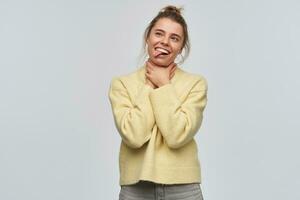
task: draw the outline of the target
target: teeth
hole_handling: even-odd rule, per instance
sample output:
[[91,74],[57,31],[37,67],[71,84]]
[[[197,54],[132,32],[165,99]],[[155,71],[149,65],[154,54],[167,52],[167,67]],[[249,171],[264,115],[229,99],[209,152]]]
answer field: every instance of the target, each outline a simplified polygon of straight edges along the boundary
[[166,50],[161,48],[156,48],[156,50],[161,52],[164,53],[168,54],[170,53]]

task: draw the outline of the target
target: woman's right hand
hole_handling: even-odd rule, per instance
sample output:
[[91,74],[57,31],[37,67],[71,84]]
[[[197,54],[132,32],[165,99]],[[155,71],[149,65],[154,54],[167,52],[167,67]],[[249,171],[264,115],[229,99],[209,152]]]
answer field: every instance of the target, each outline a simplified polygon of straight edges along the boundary
[[[155,85],[146,77],[146,84],[150,85],[153,89],[156,89],[158,87]],[[170,78],[169,79],[171,80],[175,73],[176,68],[173,68],[170,73]]]
[[[176,63],[169,72],[170,72],[169,75],[169,80],[171,80],[175,74],[175,71],[177,67]],[[150,85],[153,89],[159,88],[154,84],[155,83],[151,83],[153,82],[148,78],[147,77],[146,75],[146,84]],[[149,58],[148,61],[152,63],[153,64]],[[145,74],[147,72],[147,68],[146,70]]]
[[158,87],[155,85],[146,77],[146,84],[150,85],[153,89],[156,89]]

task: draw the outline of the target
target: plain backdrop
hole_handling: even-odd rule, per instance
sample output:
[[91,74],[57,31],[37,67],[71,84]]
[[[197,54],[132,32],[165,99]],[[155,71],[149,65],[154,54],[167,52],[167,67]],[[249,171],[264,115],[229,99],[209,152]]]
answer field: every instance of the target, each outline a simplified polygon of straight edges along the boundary
[[140,1],[44,0],[40,1],[0,0],[0,180],[0,200],[99,200],[118,199],[119,187],[118,155],[121,139],[114,125],[108,97],[108,89],[112,77],[129,73],[139,68],[138,59],[142,45],[142,35],[148,24],[163,6],[170,4],[184,7],[183,14],[188,25],[191,42],[191,54],[182,66],[184,70],[205,76],[208,82],[208,102],[204,115],[203,124],[195,137],[198,143],[202,177],[202,189],[205,200],[250,200],[254,199],[267,200],[300,200],[300,172],[299,149],[300,82],[299,78],[300,56],[300,25],[300,3],[296,0],[265,0],[157,1]]

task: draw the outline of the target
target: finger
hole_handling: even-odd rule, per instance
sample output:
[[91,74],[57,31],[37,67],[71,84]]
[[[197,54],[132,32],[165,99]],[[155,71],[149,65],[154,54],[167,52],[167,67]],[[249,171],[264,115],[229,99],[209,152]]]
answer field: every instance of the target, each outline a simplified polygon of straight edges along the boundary
[[150,72],[146,72],[145,75],[147,78],[151,79],[151,76]]
[[146,71],[150,73],[154,70],[151,66],[147,66],[146,69]]
[[147,61],[149,63],[153,65],[154,64],[150,58],[150,56]]
[[172,69],[175,65],[176,67],[176,63],[172,62],[168,67],[170,69]]
[[176,67],[174,67],[170,70],[170,74],[173,73],[175,73],[176,69]]
[[152,69],[154,66],[151,62],[148,62],[147,67]]
[[170,71],[172,69],[173,65],[173,63],[169,64],[170,65],[166,68]]
[[175,64],[171,70],[173,72],[176,70],[177,66]]
[[174,75],[175,73],[173,71],[170,75],[170,80]]
[[153,64],[151,62],[147,61],[147,63],[146,67],[153,70]]
[[150,72],[151,69],[148,67],[146,67],[146,72]]
[[172,65],[172,67],[168,70],[171,72],[175,70],[176,69],[176,65]]
[[173,66],[175,69],[177,67],[177,63],[174,63]]
[[154,66],[154,63],[149,59],[148,58],[147,64],[150,66]]

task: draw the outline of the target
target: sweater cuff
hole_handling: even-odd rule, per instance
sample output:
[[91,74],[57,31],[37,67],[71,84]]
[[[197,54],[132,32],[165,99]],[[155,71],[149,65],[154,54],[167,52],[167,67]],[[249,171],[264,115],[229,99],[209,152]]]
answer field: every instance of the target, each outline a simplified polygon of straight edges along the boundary
[[173,85],[171,84],[173,83],[168,83],[156,89],[154,89],[151,91],[149,96],[155,112],[162,112],[164,109],[172,107],[176,108],[180,103],[180,101]]

